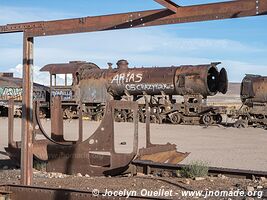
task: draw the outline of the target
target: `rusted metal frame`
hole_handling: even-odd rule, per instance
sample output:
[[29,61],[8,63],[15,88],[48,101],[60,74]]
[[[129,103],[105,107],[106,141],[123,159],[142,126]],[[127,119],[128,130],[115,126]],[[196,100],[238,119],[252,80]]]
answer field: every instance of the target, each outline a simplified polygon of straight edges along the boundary
[[22,133],[21,138],[22,142],[21,147],[21,184],[26,185],[31,185],[33,176],[33,145],[32,141],[33,137],[33,76],[32,72],[33,62],[33,47],[34,39],[26,34],[28,33],[24,33],[23,40],[23,84],[22,117]]
[[63,123],[63,112],[62,108],[61,97],[57,96],[53,98],[52,97],[51,112],[51,139],[58,142],[64,142],[63,131],[64,126]]
[[183,23],[223,19],[244,17],[248,16],[265,15],[267,14],[267,1],[263,0],[239,0],[237,1],[223,2],[189,6],[185,6],[177,8],[177,14],[168,9],[163,9],[126,13],[100,16],[61,20],[36,22],[17,24],[11,24],[4,26],[0,26],[0,33],[22,32],[25,31],[30,32],[30,35],[34,37],[39,36],[43,36],[63,34],[69,34],[85,32],[101,31],[139,27],[155,26],[159,25]]
[[14,145],[14,99],[10,99],[9,101],[8,114],[8,147],[10,147]]
[[174,12],[175,13],[177,12],[177,8],[181,6],[178,6],[177,4],[170,0],[153,0],[156,2],[160,4],[170,10]]

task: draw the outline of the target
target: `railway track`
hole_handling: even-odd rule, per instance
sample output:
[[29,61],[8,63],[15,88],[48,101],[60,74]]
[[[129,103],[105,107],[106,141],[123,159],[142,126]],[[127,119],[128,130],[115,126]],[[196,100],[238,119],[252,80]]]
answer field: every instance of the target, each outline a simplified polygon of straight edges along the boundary
[[[172,176],[176,176],[177,171],[188,165],[180,164],[162,164],[149,161],[134,160],[132,163],[131,169],[131,173],[135,174],[139,172],[139,173],[150,174],[155,174],[162,175],[163,173]],[[244,170],[238,169],[225,168],[213,167],[209,167],[208,174],[212,176],[219,175],[219,174],[224,175],[230,177],[238,178],[251,179],[262,177],[267,177],[267,171]]]
[[[40,200],[53,199],[73,199],[77,200],[98,199],[123,199],[126,197],[120,196],[112,196],[107,197],[101,192],[96,194],[94,191],[87,191],[71,189],[57,188],[42,187],[34,186],[10,185],[0,185],[0,198],[16,200],[19,199],[30,199],[33,197]],[[155,174],[162,175],[163,173],[167,173],[170,175],[176,176],[176,172],[186,166],[182,164],[160,164],[155,162],[135,160],[132,163],[130,167],[131,173],[135,174],[139,173],[150,174]],[[250,179],[261,177],[267,177],[267,171],[263,171],[245,170],[225,168],[209,167],[208,173],[213,176],[220,174],[230,177]],[[170,198],[139,196],[131,196],[127,199],[131,200],[140,199],[148,199],[155,200],[164,199],[168,200],[172,198]],[[267,192],[265,189],[262,198],[267,198]],[[181,186],[181,190],[192,190],[192,189]]]
[[[114,200],[119,199],[127,199],[126,198],[126,196],[105,196],[105,194],[98,191],[86,191],[70,189],[58,188],[38,187],[34,186],[12,185],[0,185],[0,199],[18,200],[25,199],[51,200],[67,199],[68,200],[103,200],[110,199]],[[145,199],[150,200],[170,200],[171,198],[156,197],[140,196],[131,196],[127,198],[129,200]]]

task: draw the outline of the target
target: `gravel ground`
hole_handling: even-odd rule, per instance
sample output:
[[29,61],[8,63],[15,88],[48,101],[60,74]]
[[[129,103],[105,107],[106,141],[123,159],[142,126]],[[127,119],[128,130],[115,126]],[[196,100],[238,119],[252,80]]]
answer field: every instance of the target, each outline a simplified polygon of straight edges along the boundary
[[[33,185],[56,188],[62,188],[75,189],[87,191],[92,191],[96,189],[101,192],[106,193],[106,191],[136,191],[137,195],[141,195],[141,192],[145,190],[150,191],[172,191],[173,196],[166,196],[170,199],[190,199],[182,197],[182,191],[218,191],[216,190],[225,191],[262,191],[267,187],[267,183],[266,179],[251,180],[231,178],[226,177],[222,175],[218,177],[208,177],[198,180],[189,179],[151,176],[140,174],[136,176],[104,177],[88,177],[79,175],[79,174],[70,176],[58,173],[50,173],[35,171]],[[0,184],[19,184],[20,176],[20,171],[15,169],[0,170]],[[230,199],[221,197],[218,199]],[[261,193],[257,193],[258,196],[262,195]],[[216,199],[214,196],[209,199]],[[240,199],[250,199],[241,197]]]
[[[267,151],[267,130],[256,128],[238,129],[234,128],[218,127],[213,126],[206,128],[199,126],[195,126],[159,124],[151,124],[151,139],[153,143],[159,143],[163,144],[169,142],[176,144],[179,151],[192,153],[182,162],[185,163],[189,163],[196,160],[206,161],[210,166],[264,171],[267,171],[267,159],[266,155]],[[133,147],[133,125],[129,123],[117,123],[115,126],[115,149],[118,153],[131,152]],[[78,121],[74,120],[72,121],[65,121],[64,125],[65,135],[65,139],[70,140],[77,139]],[[1,134],[0,147],[0,151],[4,151],[3,147],[7,145],[7,119],[0,119]],[[84,121],[84,139],[88,138],[94,131],[98,127],[99,123],[95,122]],[[145,144],[145,124],[139,123],[139,147],[143,147]],[[20,127],[21,123],[20,119],[16,119],[15,124],[15,139],[20,140]],[[43,125],[48,134],[50,131],[50,121],[44,120]],[[121,142],[126,142],[126,145],[121,145]],[[0,159],[5,158],[0,154]]]
[[[206,128],[199,126],[170,125],[164,124],[160,125],[156,124],[151,124],[152,143],[161,143],[161,144],[169,142],[176,144],[179,151],[188,152],[192,152],[182,163],[189,163],[192,161],[199,160],[207,162],[210,166],[267,171],[267,159],[266,155],[267,151],[267,134],[266,130],[255,128],[239,129],[216,126]],[[71,188],[89,191],[96,189],[102,192],[106,190],[134,190],[140,193],[142,189],[153,190],[153,191],[161,189],[172,190],[179,195],[172,199],[177,199],[181,197],[181,191],[188,190],[238,190],[236,189],[245,190],[262,190],[262,188],[267,188],[267,183],[263,180],[243,180],[224,177],[209,177],[202,180],[197,180],[178,178],[147,176],[140,174],[134,177],[90,177],[70,176],[58,174],[40,172],[36,171],[34,174],[34,185],[63,188]],[[115,146],[117,152],[130,152],[132,148],[133,131],[132,124],[126,123],[118,123],[115,127]],[[12,163],[8,161],[6,156],[0,155],[0,184],[19,184],[20,177],[18,169],[12,170]],[[77,139],[78,122],[74,120],[72,121],[65,121],[64,126],[66,140]],[[7,119],[0,119],[1,134],[0,147],[0,151],[3,151],[3,147],[7,145]],[[98,127],[99,123],[95,122],[84,121],[84,139],[88,138],[93,132]],[[139,124],[139,147],[143,147],[145,143],[145,124]],[[20,127],[21,123],[20,119],[15,119],[15,139],[20,140]],[[43,125],[48,133],[50,130],[50,121],[43,120]],[[119,145],[124,141],[128,145]]]

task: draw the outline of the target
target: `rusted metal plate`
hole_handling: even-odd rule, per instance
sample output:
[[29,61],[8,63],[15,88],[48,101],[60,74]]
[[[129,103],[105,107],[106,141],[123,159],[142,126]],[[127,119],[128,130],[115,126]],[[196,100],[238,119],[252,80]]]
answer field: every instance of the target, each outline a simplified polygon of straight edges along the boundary
[[137,158],[137,160],[143,160],[152,161],[158,163],[162,163],[177,164],[184,160],[190,153],[187,153],[177,152],[176,147],[176,145],[173,145],[167,144],[165,145],[155,145],[155,146],[139,150],[139,154]]
[[[77,173],[88,174],[91,176],[116,175],[119,174],[125,170],[136,155],[138,146],[137,115],[137,111],[138,107],[136,102],[111,101],[106,104],[106,110],[104,118],[99,127],[91,137],[84,141],[74,145],[70,146],[64,146],[55,144],[47,146],[48,158],[47,171],[52,171],[64,173],[69,174],[75,174]],[[114,109],[129,109],[133,110],[134,116],[134,132],[133,149],[132,153],[123,154],[115,152],[114,141]]]
[[241,86],[241,92],[240,94],[242,102],[246,104],[257,103],[267,103],[267,78],[266,76],[252,75],[246,75],[242,81]]
[[63,111],[62,109],[61,98],[58,96],[52,99],[51,112],[51,138],[56,141],[59,142],[64,142],[63,131],[64,126],[63,125]]

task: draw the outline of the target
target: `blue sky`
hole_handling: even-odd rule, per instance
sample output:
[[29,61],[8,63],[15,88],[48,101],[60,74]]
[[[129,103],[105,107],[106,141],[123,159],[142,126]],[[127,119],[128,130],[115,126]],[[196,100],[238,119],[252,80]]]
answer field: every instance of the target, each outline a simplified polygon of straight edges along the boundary
[[[226,67],[228,71],[230,81],[241,81],[244,75],[248,73],[267,75],[267,28],[266,24],[267,20],[267,16],[261,16],[259,17],[245,18],[230,20],[217,21],[171,25],[138,29],[125,30],[96,33],[85,33],[81,34],[49,37],[35,39],[35,80],[42,83],[47,81],[47,76],[38,72],[39,69],[46,64],[58,62],[67,62],[71,60],[84,60],[94,62],[101,67],[106,67],[107,62],[116,63],[117,60],[123,58],[128,60],[131,66],[164,66],[188,64],[199,64],[220,61],[222,62],[221,67]],[[84,0],[69,1],[57,0],[52,1],[14,0],[1,0],[0,5],[0,24],[15,23],[29,21],[58,19],[87,16],[92,16],[105,14],[161,8],[160,5],[151,0],[92,0],[88,1]],[[17,75],[21,75],[22,45],[22,34],[6,34],[0,36],[0,65],[1,71],[14,71]],[[187,5],[214,2],[217,1],[191,0],[174,0],[181,5]]]

